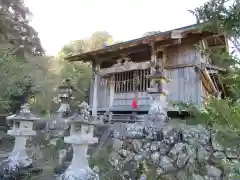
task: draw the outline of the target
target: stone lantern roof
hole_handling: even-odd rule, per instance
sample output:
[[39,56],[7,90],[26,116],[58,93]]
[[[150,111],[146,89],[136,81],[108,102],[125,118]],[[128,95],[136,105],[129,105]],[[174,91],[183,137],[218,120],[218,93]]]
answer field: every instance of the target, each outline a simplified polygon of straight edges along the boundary
[[169,81],[164,75],[163,71],[160,71],[160,67],[157,65],[156,64],[155,70],[152,74],[147,77],[152,80],[158,81],[162,80]]
[[73,89],[74,90],[75,90],[71,84],[71,83],[70,79],[65,79],[62,83],[62,84],[58,86],[59,93],[59,97],[67,98],[71,97]]
[[99,125],[103,123],[99,120],[99,121],[95,119],[93,118],[95,117],[90,116],[88,109],[88,104],[85,102],[84,102],[79,105],[78,104],[78,108],[77,112],[76,112],[70,117],[69,118],[69,122],[67,123],[72,124],[77,124],[94,125]]
[[30,109],[29,104],[25,103],[25,104],[21,106],[21,110],[15,114],[11,115],[5,118],[8,120],[17,121],[36,121],[41,119],[35,115],[31,113]]

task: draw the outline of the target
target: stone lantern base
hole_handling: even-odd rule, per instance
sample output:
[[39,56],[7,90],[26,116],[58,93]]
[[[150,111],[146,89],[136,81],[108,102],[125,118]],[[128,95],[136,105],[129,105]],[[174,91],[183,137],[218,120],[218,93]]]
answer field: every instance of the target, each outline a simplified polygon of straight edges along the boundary
[[15,179],[20,177],[27,176],[30,174],[38,173],[42,171],[41,168],[39,168],[33,167],[32,163],[32,159],[28,157],[25,151],[19,151],[21,152],[17,152],[11,153],[9,157],[1,163],[0,168],[0,179]]
[[83,169],[77,168],[79,169],[72,168],[71,166],[64,172],[65,173],[61,175],[58,180],[99,180],[99,178],[98,174],[94,173],[91,169]]

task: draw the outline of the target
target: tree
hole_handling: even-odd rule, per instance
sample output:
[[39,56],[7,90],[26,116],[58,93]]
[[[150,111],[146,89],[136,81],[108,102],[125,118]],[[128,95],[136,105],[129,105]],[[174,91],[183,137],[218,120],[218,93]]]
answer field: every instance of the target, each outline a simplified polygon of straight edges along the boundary
[[[218,134],[223,143],[231,143],[232,145],[236,145],[240,143],[239,139],[240,133],[240,124],[239,120],[240,116],[240,108],[239,104],[240,94],[240,70],[239,57],[235,55],[240,53],[239,39],[240,35],[240,28],[239,24],[240,20],[240,2],[237,0],[233,1],[223,0],[210,0],[201,6],[190,12],[196,17],[196,18],[202,29],[224,34],[229,40],[232,43],[234,51],[230,52],[226,52],[220,55],[220,59],[221,58],[229,64],[231,70],[224,74],[221,78],[223,82],[229,90],[228,97],[223,100],[217,100],[213,98],[209,100],[208,105],[204,110],[205,111],[200,111],[194,107],[189,105],[184,105],[192,114],[195,119],[199,119],[199,121],[193,121],[199,123],[204,123],[211,129],[218,132]],[[213,55],[214,52],[208,51],[209,55]]]
[[[75,101],[76,104],[83,100],[90,88],[90,86],[92,79],[92,72],[91,65],[90,63],[74,62],[68,62],[63,60],[64,57],[68,55],[83,53],[103,48],[108,44],[109,46],[109,42],[110,38],[112,40],[112,36],[106,32],[104,31],[100,31],[93,33],[91,37],[89,39],[83,40],[75,40],[64,46],[55,59],[56,65],[58,67],[59,71],[58,73],[61,78],[62,79],[66,78],[70,78],[74,86],[77,90],[76,94],[77,93]],[[110,42],[115,43],[114,40]]]
[[15,47],[15,52],[19,51],[24,48],[25,51],[29,53],[33,53],[35,55],[43,55],[44,53],[43,49],[41,45],[40,40],[37,33],[34,28],[29,25],[29,23],[31,16],[30,10],[26,7],[23,0],[2,0],[0,3],[1,8],[0,9],[0,31],[3,39],[7,41]]
[[31,14],[29,10],[25,5],[23,0],[2,0],[0,3],[0,38],[1,42],[0,49],[0,64],[1,76],[0,74],[1,82],[1,111],[14,112],[18,109],[23,100],[27,98],[28,94],[34,93],[35,85],[32,76],[33,69],[40,69],[33,63],[29,64],[33,56],[29,57],[28,55],[40,56],[45,55],[39,38],[37,33],[34,28],[29,25]]

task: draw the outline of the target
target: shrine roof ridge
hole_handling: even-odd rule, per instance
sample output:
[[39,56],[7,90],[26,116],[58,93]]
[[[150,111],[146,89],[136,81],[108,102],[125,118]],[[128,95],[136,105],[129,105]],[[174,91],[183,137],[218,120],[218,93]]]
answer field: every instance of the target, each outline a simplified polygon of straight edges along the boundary
[[[121,53],[120,51],[127,49],[132,48],[146,44],[147,44],[147,42],[151,41],[159,42],[165,40],[174,39],[172,38],[171,37],[171,33],[175,31],[179,31],[180,33],[184,33],[199,32],[200,26],[202,24],[195,24],[191,25],[162,32],[158,32],[150,35],[135,39],[119,43],[107,46],[104,48],[96,50],[83,53],[76,54],[65,57],[64,60],[71,61],[80,61],[87,62],[92,61],[96,59],[96,55],[101,55],[113,52],[117,52]],[[146,41],[146,43],[144,43],[145,41]]]

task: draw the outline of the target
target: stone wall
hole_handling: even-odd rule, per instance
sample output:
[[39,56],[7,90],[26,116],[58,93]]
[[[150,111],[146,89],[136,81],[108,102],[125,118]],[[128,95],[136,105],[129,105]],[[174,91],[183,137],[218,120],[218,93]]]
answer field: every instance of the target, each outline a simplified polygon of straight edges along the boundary
[[173,180],[223,180],[229,177],[232,179],[239,179],[233,177],[239,173],[236,168],[230,168],[230,174],[226,167],[238,163],[240,159],[240,151],[236,148],[231,149],[222,147],[221,145],[217,143],[216,136],[201,126],[191,126],[180,123],[166,123],[158,131],[157,138],[153,139],[141,138],[142,139],[132,138],[126,138],[123,140],[116,140],[119,147],[111,156],[113,165],[119,168],[123,167],[126,164],[132,162],[140,162],[144,159],[155,167],[158,176]]

